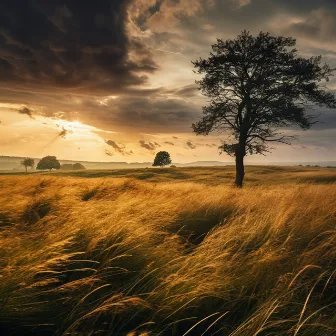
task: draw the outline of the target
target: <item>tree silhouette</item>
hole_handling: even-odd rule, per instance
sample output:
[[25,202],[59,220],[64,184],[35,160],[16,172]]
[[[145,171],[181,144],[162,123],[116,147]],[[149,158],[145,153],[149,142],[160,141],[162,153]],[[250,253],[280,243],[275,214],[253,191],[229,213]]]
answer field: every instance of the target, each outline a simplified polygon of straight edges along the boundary
[[72,169],[77,170],[82,170],[86,169],[85,166],[80,163],[75,163],[74,165],[73,163]]
[[39,170],[49,170],[51,171],[53,169],[60,169],[60,164],[58,160],[57,160],[55,156],[45,156],[47,157],[43,157],[38,163],[36,169]]
[[163,166],[171,164],[172,160],[171,162],[170,154],[166,151],[161,151],[157,153],[155,157],[154,162],[152,166],[158,166],[163,167]]
[[224,41],[220,39],[212,47],[213,51],[208,59],[200,59],[193,63],[198,74],[204,74],[204,78],[197,82],[202,93],[210,99],[208,105],[203,107],[203,118],[192,126],[196,134],[208,135],[212,131],[224,132],[231,141],[225,143],[219,147],[223,152],[235,157],[236,165],[236,186],[242,187],[244,176],[244,157],[248,154],[262,154],[270,150],[269,143],[278,142],[289,144],[294,137],[285,135],[280,131],[284,126],[296,125],[305,130],[309,128],[315,121],[315,117],[306,114],[307,108],[315,105],[336,108],[336,101],[334,95],[326,90],[325,82],[329,81],[333,71],[327,64],[321,65],[321,56],[308,58],[299,57],[295,48],[296,40],[290,37],[274,37],[267,33],[260,32],[256,37],[252,36],[248,31],[243,31],[236,39]]
[[34,159],[30,158],[26,158],[21,161],[21,165],[23,165],[25,167],[26,171],[27,174],[27,167],[33,168],[33,167],[35,163]]
[[72,164],[70,163],[66,163],[68,164],[62,164],[60,167],[61,170],[82,170],[86,169],[85,166],[80,163],[76,163]]

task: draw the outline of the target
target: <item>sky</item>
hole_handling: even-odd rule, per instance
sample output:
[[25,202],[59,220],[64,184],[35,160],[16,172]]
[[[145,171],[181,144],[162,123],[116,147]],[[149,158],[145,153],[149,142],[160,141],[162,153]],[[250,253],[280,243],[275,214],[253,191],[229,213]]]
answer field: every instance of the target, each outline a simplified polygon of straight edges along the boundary
[[[166,149],[171,155],[173,162],[185,162],[211,160],[233,162],[233,158],[219,152],[218,148],[225,139],[225,134],[213,134],[206,136],[195,136],[190,125],[201,117],[206,100],[197,89],[195,81],[201,78],[194,72],[192,61],[208,56],[217,38],[226,39],[236,37],[244,28],[254,34],[267,31],[274,35],[291,36],[297,39],[297,47],[301,55],[306,57],[322,55],[323,61],[336,68],[336,0],[111,0],[89,1],[63,0],[1,0],[0,8],[0,155],[43,157],[47,155],[54,155],[61,159],[97,161],[116,161],[137,162],[152,161],[156,152]],[[306,132],[296,129],[284,130],[298,137],[292,146],[278,144],[268,156],[256,155],[247,158],[250,163],[314,161],[336,161],[336,111],[318,108],[309,112],[319,114],[319,122]],[[328,83],[329,90],[336,90],[336,77]]]

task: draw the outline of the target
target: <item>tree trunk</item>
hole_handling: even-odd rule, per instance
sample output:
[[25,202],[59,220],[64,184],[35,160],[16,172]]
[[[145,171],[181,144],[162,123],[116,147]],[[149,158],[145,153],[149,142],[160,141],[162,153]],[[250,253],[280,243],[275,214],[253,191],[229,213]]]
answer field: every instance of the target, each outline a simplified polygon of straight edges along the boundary
[[245,173],[244,170],[244,166],[245,146],[238,145],[238,147],[235,154],[236,166],[236,176],[235,183],[236,187],[241,188],[242,188],[243,184],[244,177]]

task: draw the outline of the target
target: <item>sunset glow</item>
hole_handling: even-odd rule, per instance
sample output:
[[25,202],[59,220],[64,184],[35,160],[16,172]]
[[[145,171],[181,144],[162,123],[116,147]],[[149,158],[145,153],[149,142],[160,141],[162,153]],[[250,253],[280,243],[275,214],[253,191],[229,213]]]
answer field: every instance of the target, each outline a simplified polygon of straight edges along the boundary
[[[165,149],[170,151],[175,162],[186,162],[202,160],[233,162],[232,158],[217,149],[226,138],[226,134],[212,134],[208,136],[194,136],[190,125],[200,118],[206,99],[197,88],[195,81],[201,77],[194,73],[193,62],[208,55],[217,38],[233,38],[245,28],[255,34],[261,30],[278,35],[293,36],[297,39],[298,49],[306,57],[322,54],[331,67],[336,66],[335,47],[333,30],[335,6],[330,0],[323,4],[308,0],[303,7],[294,2],[260,1],[210,1],[200,0],[158,1],[130,1],[126,7],[119,1],[114,10],[115,17],[119,17],[115,27],[110,26],[106,11],[108,1],[103,0],[101,9],[89,4],[85,9],[80,3],[61,6],[40,4],[38,9],[26,3],[22,11],[11,9],[8,15],[20,23],[22,12],[26,17],[41,16],[38,20],[32,20],[27,31],[25,25],[17,29],[18,34],[11,30],[11,22],[4,22],[8,27],[0,56],[8,68],[0,80],[0,152],[4,155],[41,156],[41,148],[48,148],[62,159],[85,158],[84,152],[90,152],[90,160],[109,161],[151,161],[156,150]],[[313,107],[310,113],[319,115],[319,121],[308,133],[295,128],[292,132],[297,138],[292,147],[281,145],[275,145],[276,150],[266,156],[247,157],[247,161],[253,163],[311,161],[328,161],[336,159],[335,135],[336,131],[336,119],[334,111]],[[158,147],[151,150],[140,142],[157,142]],[[116,142],[125,152],[107,145],[108,140]],[[96,22],[87,21],[86,12],[98,18]],[[335,78],[331,78],[328,87],[334,91],[336,86]],[[89,32],[81,30],[85,26]],[[63,135],[56,136],[64,130]]]

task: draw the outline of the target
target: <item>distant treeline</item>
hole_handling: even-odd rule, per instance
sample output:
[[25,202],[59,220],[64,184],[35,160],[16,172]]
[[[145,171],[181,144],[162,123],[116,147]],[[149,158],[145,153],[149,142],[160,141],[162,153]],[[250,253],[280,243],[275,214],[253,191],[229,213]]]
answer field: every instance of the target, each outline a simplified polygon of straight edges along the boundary
[[86,169],[85,166],[80,163],[77,163],[73,164],[61,164],[60,169],[63,170],[82,170]]

